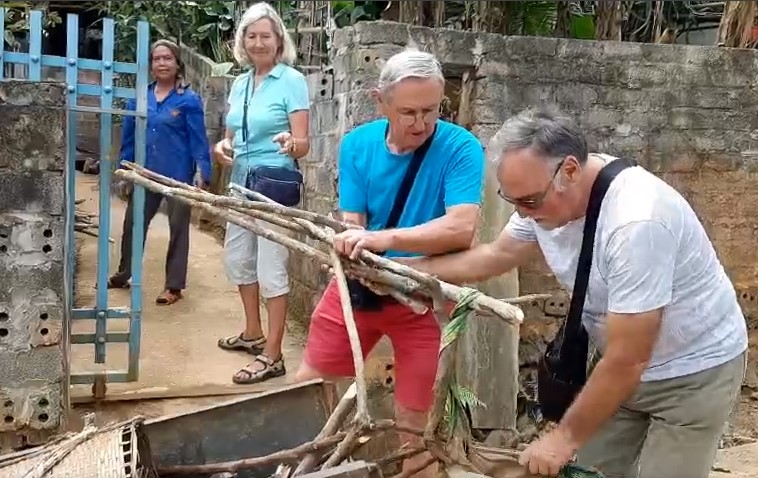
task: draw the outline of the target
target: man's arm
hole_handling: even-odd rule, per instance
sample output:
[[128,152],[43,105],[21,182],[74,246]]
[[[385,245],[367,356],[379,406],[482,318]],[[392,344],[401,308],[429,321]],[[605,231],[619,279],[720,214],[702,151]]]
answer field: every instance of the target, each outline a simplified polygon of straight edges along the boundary
[[391,229],[379,232],[387,235],[392,249],[429,255],[433,255],[468,249],[471,245],[475,237],[480,209],[478,205],[470,204],[464,204],[448,208],[444,216],[418,226],[406,228]]
[[672,300],[673,275],[678,245],[673,234],[664,224],[653,221],[641,221],[624,226],[615,231],[608,244],[605,258],[600,260],[607,260],[609,292],[609,307],[606,326],[607,344],[601,359],[593,371],[587,383],[565,415],[558,427],[568,438],[577,449],[585,444],[635,391],[650,360],[660,329],[663,308]]
[[443,177],[444,199],[446,214],[441,217],[417,226],[387,230],[380,233],[386,235],[391,249],[426,255],[433,255],[459,251],[469,249],[474,241],[477,228],[484,182],[486,160],[482,144],[471,134],[455,150],[450,152],[452,158],[442,173]]
[[538,242],[518,239],[508,229],[502,231],[500,235],[494,242],[478,245],[472,248],[461,252],[431,257],[395,258],[396,261],[404,263],[418,270],[435,276],[447,282],[460,284],[476,282],[504,274],[514,268],[523,265],[540,254]]

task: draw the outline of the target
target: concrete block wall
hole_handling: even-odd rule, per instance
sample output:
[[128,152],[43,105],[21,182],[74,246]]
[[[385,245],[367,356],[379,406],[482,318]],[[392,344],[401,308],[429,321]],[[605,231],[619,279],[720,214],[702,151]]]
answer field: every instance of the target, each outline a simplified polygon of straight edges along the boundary
[[[756,71],[758,55],[755,51],[707,47],[588,41],[547,38],[516,37],[409,26],[391,22],[366,22],[335,32],[331,98],[316,95],[312,110],[313,147],[306,163],[306,208],[326,214],[336,208],[336,153],[342,133],[376,115],[370,93],[384,59],[410,45],[435,53],[451,79],[473,69],[475,80],[470,128],[485,145],[506,119],[529,106],[557,106],[586,130],[592,150],[632,157],[674,186],[689,200],[706,227],[729,274],[735,284],[744,309],[750,320],[758,319],[758,249],[751,246],[758,238],[758,219],[753,212],[758,204],[758,124],[754,116],[758,106]],[[519,270],[516,289],[522,294],[549,292],[554,296],[549,301],[525,306],[527,320],[520,332],[519,358],[523,374],[529,374],[546,340],[556,329],[556,317],[563,317],[568,307],[567,297],[544,265],[536,264]],[[306,261],[297,259],[292,276],[294,315],[305,323],[328,278]],[[500,231],[509,213],[490,191],[495,185],[488,183],[483,217],[489,218],[479,237],[492,237]]]
[[67,286],[64,269],[66,196],[65,191],[66,138],[66,98],[64,84],[11,80],[0,82],[0,189],[0,450],[40,442],[57,431],[63,423],[68,404]]

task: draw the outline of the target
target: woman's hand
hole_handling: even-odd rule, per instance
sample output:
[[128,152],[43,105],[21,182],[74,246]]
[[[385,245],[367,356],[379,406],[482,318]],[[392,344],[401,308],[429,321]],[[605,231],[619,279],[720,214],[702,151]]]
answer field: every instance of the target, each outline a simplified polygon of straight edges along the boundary
[[279,154],[291,154],[295,151],[296,147],[296,143],[294,138],[290,132],[283,132],[276,135],[273,139],[274,142],[279,143],[280,147]]
[[234,162],[232,157],[233,151],[230,140],[226,138],[216,143],[213,149],[213,156],[215,161],[224,166],[229,166]]

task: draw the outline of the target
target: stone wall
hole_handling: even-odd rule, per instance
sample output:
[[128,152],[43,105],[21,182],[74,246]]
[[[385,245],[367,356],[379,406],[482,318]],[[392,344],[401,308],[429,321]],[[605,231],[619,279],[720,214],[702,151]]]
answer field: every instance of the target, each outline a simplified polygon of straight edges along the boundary
[[[758,126],[754,117],[758,104],[755,74],[758,56],[754,50],[518,37],[423,28],[388,22],[369,22],[335,32],[332,84],[326,77],[312,107],[313,147],[306,163],[306,208],[326,214],[335,208],[335,161],[339,138],[344,131],[376,115],[369,93],[383,59],[411,44],[437,54],[449,79],[474,78],[460,93],[473,99],[462,120],[485,144],[506,118],[530,106],[557,106],[586,130],[592,150],[633,157],[682,192],[701,218],[739,292],[744,309],[751,319],[758,317],[758,249],[751,246],[758,237],[758,219],[753,212],[758,202],[757,156]],[[525,306],[527,321],[521,329],[520,355],[522,374],[528,374],[546,338],[555,330],[556,318],[564,315],[568,307],[567,297],[543,265],[538,264],[519,270],[518,285],[487,285],[487,289],[524,293],[553,292],[553,299]],[[314,266],[301,259],[293,276],[296,310],[305,321],[328,278]],[[488,184],[483,217],[487,218],[479,237],[492,237],[501,230],[509,210],[492,193],[493,184]]]
[[10,80],[0,82],[0,195],[0,378],[0,416],[0,450],[31,443],[38,443],[62,425],[64,412],[68,407],[68,331],[65,325],[68,313],[66,272],[64,268],[65,232],[66,97],[64,84],[44,83]]

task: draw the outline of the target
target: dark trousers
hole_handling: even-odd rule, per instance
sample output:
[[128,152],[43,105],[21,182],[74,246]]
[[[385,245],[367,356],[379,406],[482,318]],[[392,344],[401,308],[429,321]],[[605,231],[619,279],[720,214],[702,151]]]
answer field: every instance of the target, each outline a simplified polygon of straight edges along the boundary
[[[166,259],[166,268],[165,289],[174,290],[183,290],[186,286],[186,281],[188,265],[189,241],[189,233],[191,218],[191,207],[185,203],[173,198],[166,198],[167,204],[167,212],[170,228],[170,237]],[[133,210],[133,193],[130,192],[123,224],[123,230],[121,242],[121,257],[119,267],[114,279],[120,282],[125,282],[131,278]],[[145,191],[144,214],[144,226],[143,249],[147,234],[149,225],[158,211],[164,196],[150,191]]]

